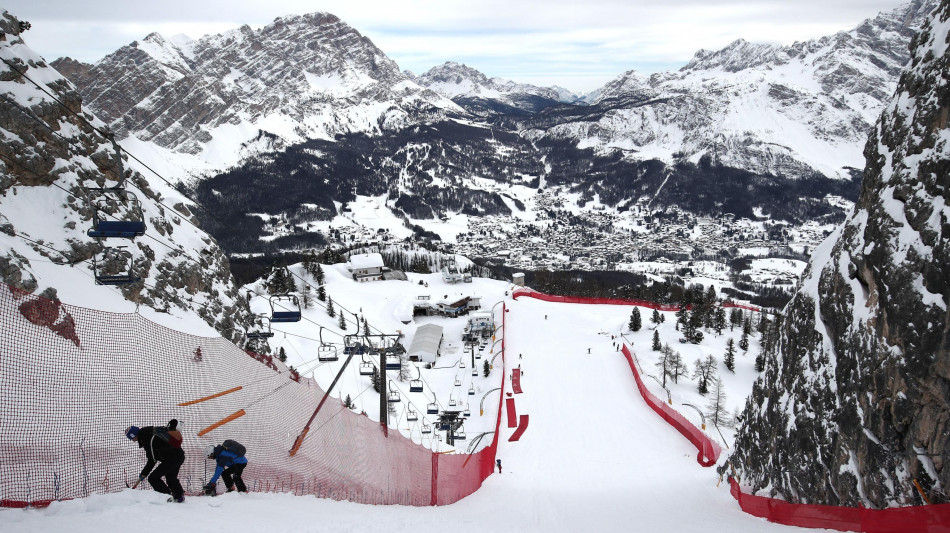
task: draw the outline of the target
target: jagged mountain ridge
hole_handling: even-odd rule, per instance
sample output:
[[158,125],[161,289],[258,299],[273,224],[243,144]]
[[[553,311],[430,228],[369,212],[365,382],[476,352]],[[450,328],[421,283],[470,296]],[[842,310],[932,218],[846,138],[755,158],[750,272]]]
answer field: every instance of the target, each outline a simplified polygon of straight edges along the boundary
[[[228,259],[212,238],[197,228],[193,205],[173,189],[128,169],[128,158],[122,163],[126,186],[140,201],[147,235],[134,239],[92,239],[85,232],[93,226],[93,211],[100,204],[116,218],[137,220],[133,203],[119,199],[115,194],[103,195],[88,189],[117,186],[121,182],[114,146],[102,133],[107,125],[84,109],[82,98],[72,84],[23,42],[20,22],[5,10],[0,18],[0,58],[4,59],[0,67],[0,127],[5,133],[0,144],[0,282],[54,299],[65,293],[80,299],[92,293],[107,301],[119,291],[124,299],[162,312],[199,318],[229,339],[238,340],[243,332],[237,327],[249,311],[230,274]],[[99,256],[99,273],[114,274],[129,272],[143,281],[118,287],[94,286],[92,257]],[[132,253],[131,266],[125,257],[100,255],[105,246],[124,247]],[[80,307],[86,302],[71,300]]]
[[[756,383],[743,413],[732,461],[744,484],[790,501],[877,508],[947,502],[950,485],[950,318],[950,249],[947,238],[950,233],[950,91],[950,1],[943,0],[934,16],[912,42],[912,59],[866,145],[867,165],[859,201],[845,225],[817,251],[796,295],[785,309],[785,318],[773,326],[764,344],[765,376]],[[927,502],[914,484],[919,484]]]
[[173,42],[156,33],[113,52],[74,78],[88,106],[122,137],[130,135],[168,150],[192,155],[214,168],[224,168],[240,160],[242,146],[263,138],[274,142],[263,143],[263,149],[275,149],[311,138],[331,138],[338,133],[375,132],[465,113],[452,102],[410,81],[374,43],[334,16],[323,13],[283,17],[257,31],[246,26],[191,42]]
[[564,103],[572,103],[580,101],[581,97],[565,89],[556,87],[544,88],[495,77],[491,78],[473,68],[454,62],[446,62],[413,79],[420,84],[454,101],[467,110],[478,116],[485,116],[493,114],[517,114],[519,110],[531,114]]
[[741,39],[716,52],[701,50],[681,71],[644,75],[632,70],[604,85],[588,110],[550,110],[521,124],[529,138],[572,138],[582,147],[624,152],[625,157],[637,159],[658,158],[668,162],[682,156],[694,162],[708,154],[724,165],[757,173],[787,176],[819,174],[832,178],[844,178],[865,165],[861,150],[878,112],[895,87],[898,74],[908,59],[907,43],[937,2],[933,0],[915,0],[892,11],[880,14],[850,31],[788,46],[749,43]]

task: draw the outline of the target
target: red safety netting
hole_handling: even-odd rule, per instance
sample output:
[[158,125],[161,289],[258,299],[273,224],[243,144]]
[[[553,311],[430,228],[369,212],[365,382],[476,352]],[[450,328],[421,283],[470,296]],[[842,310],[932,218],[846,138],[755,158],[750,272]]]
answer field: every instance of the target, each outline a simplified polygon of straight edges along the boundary
[[778,523],[802,527],[831,529],[839,531],[858,531],[868,533],[950,533],[950,504],[893,508],[878,510],[862,508],[807,504],[795,504],[776,499],[743,493],[735,479],[730,477],[731,492],[744,512]]
[[[288,453],[324,393],[311,379],[299,377],[281,363],[267,356],[246,353],[224,339],[193,336],[162,327],[136,314],[115,314],[52,302],[0,284],[0,446],[0,506],[41,506],[53,501],[122,490],[137,477],[145,462],[144,452],[124,436],[126,426],[163,425],[173,418],[179,419],[186,459],[179,477],[187,493],[198,494],[215,467],[204,459],[204,447],[231,438],[247,446],[249,463],[243,477],[250,490],[290,492],[371,504],[435,505],[452,503],[474,492],[492,471],[498,440],[474,455],[439,455],[392,430],[386,438],[377,423],[344,407],[338,398],[330,398],[316,418],[298,453],[292,457]],[[496,436],[501,417],[502,390],[495,430]]]
[[507,424],[509,428],[513,428],[517,426],[517,413],[515,404],[515,400],[512,398],[506,398]]
[[[568,296],[558,296],[542,293],[529,288],[520,288],[515,290],[512,294],[513,299],[523,296],[550,302],[584,304],[628,305],[660,310],[661,311],[678,311],[680,307],[674,304],[666,304],[636,299],[603,298]],[[739,304],[731,302],[723,302],[721,305],[726,308],[738,308],[753,311],[760,311],[756,307]]]
[[716,464],[721,453],[721,449],[719,445],[691,423],[682,415],[650,392],[643,382],[631,351],[625,343],[622,348],[622,353],[627,360],[635,379],[639,392],[647,404],[658,414],[699,449],[697,460],[701,466],[708,467]]
[[511,442],[518,441],[525,432],[528,426],[529,420],[529,415],[525,414],[520,416],[517,430],[510,436],[509,441]]
[[521,377],[521,372],[519,368],[517,368],[512,370],[512,391],[516,394],[521,394],[522,392],[520,381]]

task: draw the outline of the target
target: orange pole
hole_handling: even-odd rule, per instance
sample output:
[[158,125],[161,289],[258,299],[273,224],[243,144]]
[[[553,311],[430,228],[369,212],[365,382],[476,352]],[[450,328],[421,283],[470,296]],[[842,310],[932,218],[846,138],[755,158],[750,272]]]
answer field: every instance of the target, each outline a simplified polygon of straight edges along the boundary
[[245,415],[247,413],[242,409],[205,428],[198,432],[198,436],[202,436],[219,427],[225,424],[235,420]]
[[244,387],[238,386],[231,389],[208,396],[199,399],[186,402],[178,404],[178,406],[188,406],[206,401],[228,394],[241,390]]

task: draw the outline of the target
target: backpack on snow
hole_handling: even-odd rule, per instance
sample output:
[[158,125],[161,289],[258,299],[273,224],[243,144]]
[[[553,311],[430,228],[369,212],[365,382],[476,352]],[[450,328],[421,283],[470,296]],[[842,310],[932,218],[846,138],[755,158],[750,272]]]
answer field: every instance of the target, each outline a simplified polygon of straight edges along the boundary
[[241,457],[245,456],[246,450],[245,446],[232,439],[227,439],[222,442],[222,447],[230,452],[235,454],[237,457]]

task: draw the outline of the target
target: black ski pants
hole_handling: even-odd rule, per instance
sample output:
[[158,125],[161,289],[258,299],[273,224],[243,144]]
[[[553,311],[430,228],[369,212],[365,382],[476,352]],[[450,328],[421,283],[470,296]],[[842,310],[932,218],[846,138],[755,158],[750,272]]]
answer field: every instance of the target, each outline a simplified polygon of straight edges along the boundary
[[248,492],[242,478],[242,473],[248,463],[242,463],[240,464],[234,464],[223,470],[221,476],[228,491],[231,491],[236,485],[236,489],[240,492]]
[[185,456],[182,448],[173,448],[166,453],[165,458],[159,462],[158,466],[148,475],[148,480],[154,490],[159,493],[168,494],[177,499],[183,497],[183,489],[178,479],[179,471],[184,462]]

